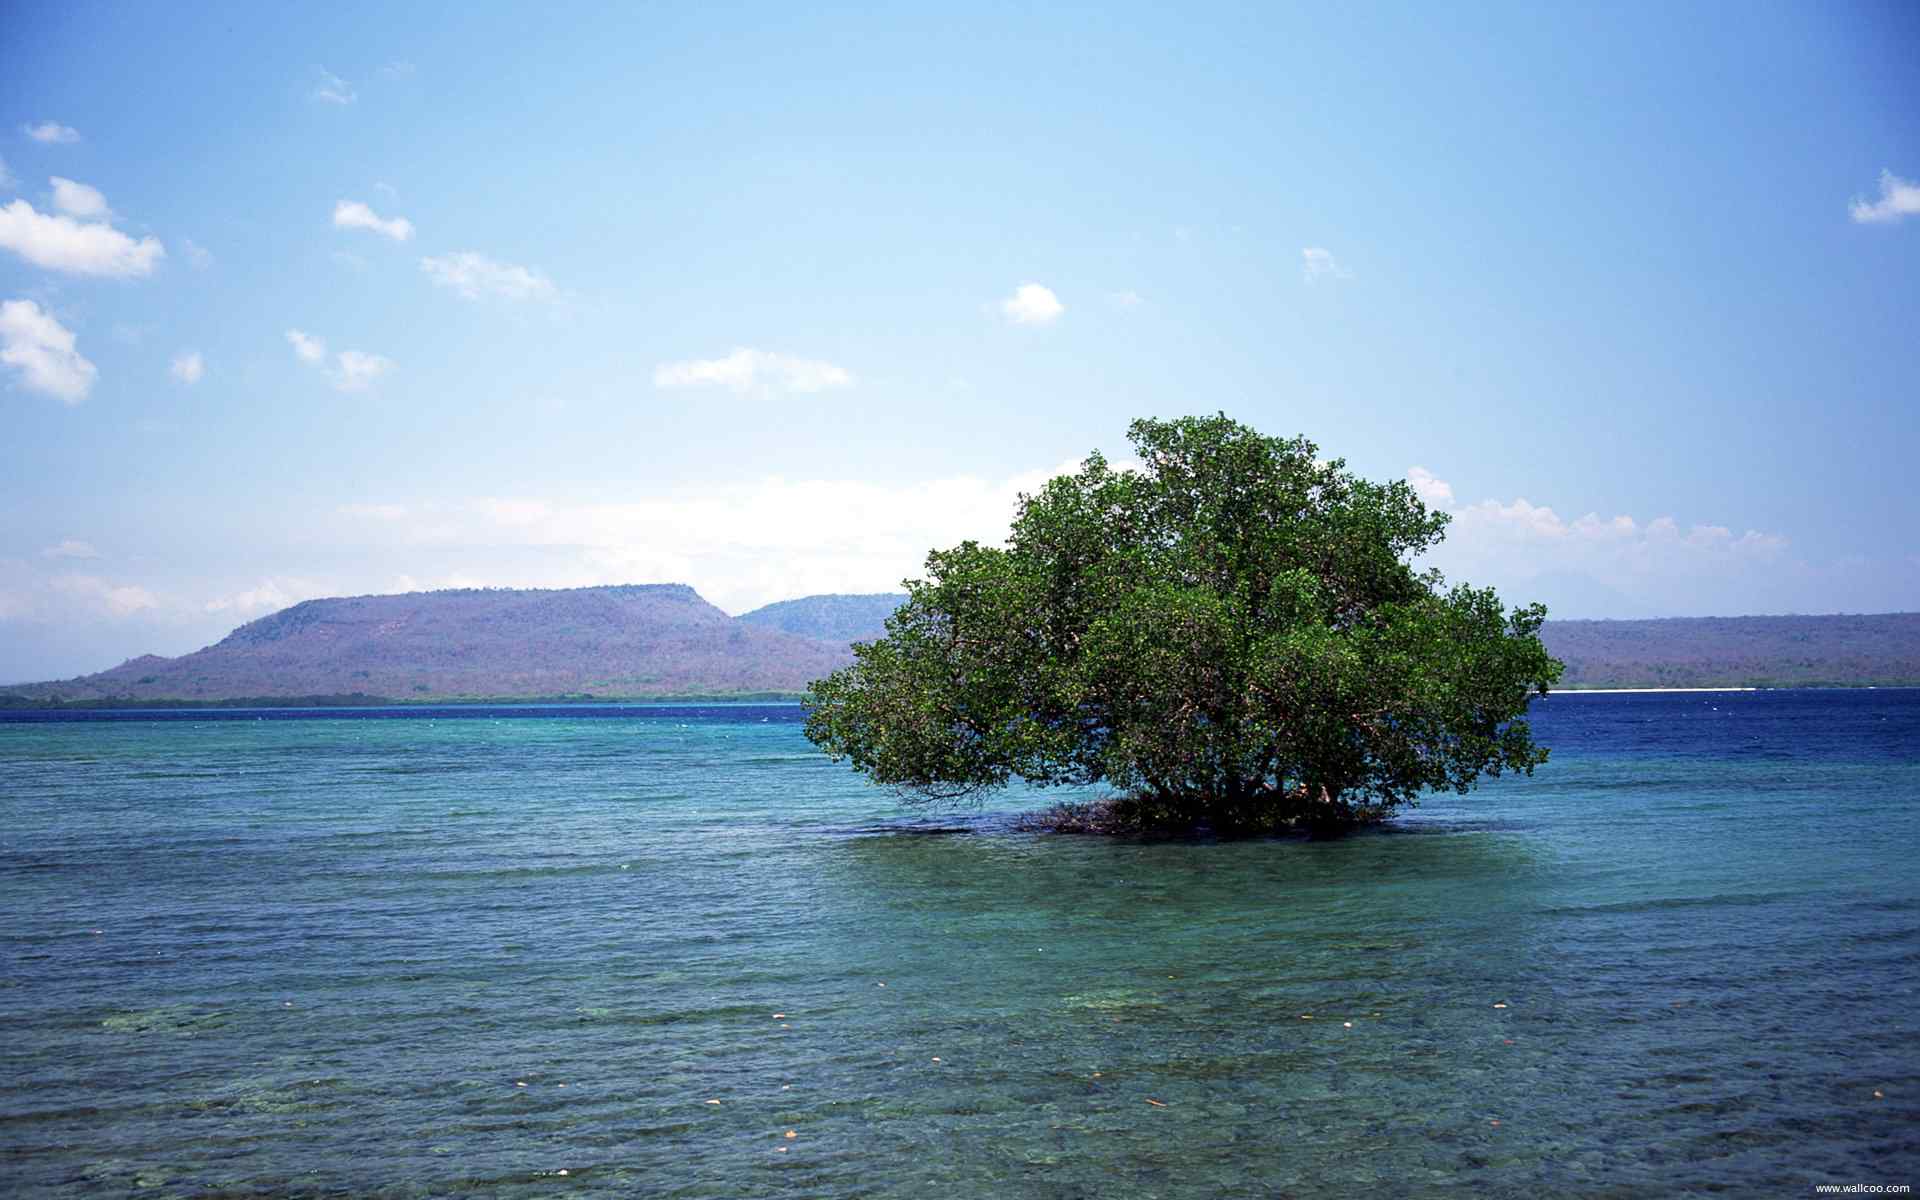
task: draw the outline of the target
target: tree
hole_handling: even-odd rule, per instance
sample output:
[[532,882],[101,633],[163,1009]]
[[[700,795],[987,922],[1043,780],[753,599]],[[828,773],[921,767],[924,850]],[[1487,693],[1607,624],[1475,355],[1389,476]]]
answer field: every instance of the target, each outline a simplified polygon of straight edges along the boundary
[[1467,792],[1482,775],[1531,770],[1546,759],[1523,717],[1532,694],[1544,694],[1562,670],[1536,637],[1546,611],[1538,604],[1506,612],[1492,590],[1445,585],[1438,570],[1416,571],[1410,561],[1440,541],[1448,515],[1429,511],[1406,483],[1369,483],[1318,457],[1312,441],[1266,437],[1225,417],[1135,421],[1128,432],[1142,466],[1118,471],[1098,454],[1021,501],[1004,549],[970,541],[932,554],[880,640],[855,647],[856,662],[811,686],[806,735],[835,758],[916,800],[964,800],[1018,778],[1042,785],[1108,785],[1115,798],[1074,818],[1096,829],[1201,827],[1232,834],[1300,828],[1323,833],[1381,819],[1430,788]]

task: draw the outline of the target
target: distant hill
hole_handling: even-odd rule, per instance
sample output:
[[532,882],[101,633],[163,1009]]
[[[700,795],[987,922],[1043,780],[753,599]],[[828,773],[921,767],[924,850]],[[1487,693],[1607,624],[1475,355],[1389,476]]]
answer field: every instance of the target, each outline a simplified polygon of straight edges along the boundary
[[[213,646],[175,658],[143,656],[101,673],[66,681],[0,687],[0,704],[270,700],[338,703],[401,700],[790,696],[850,660],[849,643],[877,638],[903,594],[823,595],[776,603],[734,619],[682,584],[551,590],[474,589],[306,601],[242,626]],[[1757,617],[1549,622],[1541,633],[1550,651],[1566,662],[1565,688],[1644,687],[1920,685],[1920,613],[1865,616]]]
[[[1647,687],[1920,685],[1920,613],[1870,615],[1779,616],[1548,621],[1541,635],[1550,652],[1567,664],[1562,688]],[[825,640],[862,641],[884,636],[884,618],[907,597],[902,593],[852,596],[816,596],[773,604],[738,619],[765,622],[786,631]]]
[[851,659],[844,644],[836,645],[733,619],[682,584],[553,590],[478,589],[310,600],[242,626],[216,645],[177,658],[141,657],[104,672],[69,681],[0,688],[31,701],[63,701],[346,697],[354,694],[399,699],[688,696],[793,693]]
[[1603,621],[1548,621],[1541,634],[1548,650],[1567,664],[1561,687],[1888,686],[1920,684],[1920,612],[1870,615],[1769,616]]
[[878,594],[839,594],[819,595],[774,603],[741,615],[738,620],[809,638],[842,644],[875,639],[885,634],[884,620],[906,600],[905,594],[882,593]]

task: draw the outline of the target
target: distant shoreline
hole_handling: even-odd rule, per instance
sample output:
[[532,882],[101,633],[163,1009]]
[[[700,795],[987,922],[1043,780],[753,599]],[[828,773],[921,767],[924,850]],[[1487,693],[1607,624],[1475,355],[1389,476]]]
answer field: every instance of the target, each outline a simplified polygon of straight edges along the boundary
[[[1556,688],[1547,694],[1606,694],[1661,693],[1735,692],[1754,692],[1764,690],[1826,690],[1811,687],[1791,688],[1764,688],[1756,686],[1706,686],[1702,687],[1585,687]],[[1871,688],[1877,685],[1835,685],[1839,688],[1850,690],[1858,687]]]
[[[780,705],[805,703],[806,694],[786,692],[607,697],[590,696],[397,698],[363,696],[251,697],[214,700],[99,698],[60,701],[29,698],[0,692],[0,720],[8,713],[68,711],[249,711],[489,708],[603,708],[637,706]],[[1741,685],[1697,687],[1553,687],[1547,696],[1586,694],[1695,694],[1826,691],[1916,690],[1920,684],[1814,684],[1781,686]]]

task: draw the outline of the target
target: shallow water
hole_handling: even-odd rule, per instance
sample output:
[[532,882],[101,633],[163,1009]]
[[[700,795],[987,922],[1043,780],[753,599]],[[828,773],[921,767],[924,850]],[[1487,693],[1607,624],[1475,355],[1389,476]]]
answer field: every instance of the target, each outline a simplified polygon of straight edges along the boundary
[[1920,691],[1552,696],[1534,710],[1553,760],[1535,776],[1431,801],[1386,831],[1333,842],[1147,843],[1015,833],[1007,815],[1044,801],[1017,794],[917,833],[922,818],[810,750],[791,706],[279,714],[0,714],[0,1184],[7,1194],[358,1195],[1249,1196],[1462,1190],[1489,1196],[1809,1193],[1815,1183],[1920,1183]]

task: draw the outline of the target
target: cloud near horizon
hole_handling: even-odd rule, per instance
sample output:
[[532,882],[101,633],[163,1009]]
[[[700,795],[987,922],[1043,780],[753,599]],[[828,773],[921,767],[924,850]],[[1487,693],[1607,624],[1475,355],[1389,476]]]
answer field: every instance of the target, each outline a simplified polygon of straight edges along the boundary
[[101,557],[100,553],[91,543],[81,540],[69,538],[42,550],[40,555],[44,558],[96,559]]
[[[417,588],[460,586],[570,587],[625,583],[684,582],[730,613],[808,594],[893,591],[922,572],[926,552],[971,538],[992,545],[1005,536],[1019,496],[1079,466],[1068,462],[1001,478],[962,476],[891,484],[773,477],[590,504],[537,495],[476,497],[461,503],[368,504],[337,509],[343,543],[378,547],[383,562],[407,565],[368,575],[368,587],[403,572]],[[1557,617],[1738,614],[1753,612],[1822,611],[1818,598],[1871,573],[1866,565],[1801,561],[1783,536],[1715,524],[1592,514],[1573,519],[1525,499],[1458,504],[1448,482],[1427,471],[1409,481],[1454,518],[1445,541],[1428,560],[1454,580],[1495,587],[1509,605],[1546,599]],[[475,563],[473,547],[487,547],[488,566]],[[1920,579],[1920,568],[1897,571],[1900,580]],[[1885,607],[1899,607],[1896,580]],[[1569,591],[1569,581],[1594,585]]]
[[[1489,499],[1467,505],[1455,504],[1453,487],[1420,466],[1409,470],[1407,480],[1431,507],[1450,511],[1452,518],[1441,545],[1427,557],[1430,565],[1440,566],[1449,576],[1499,587],[1508,603],[1524,602],[1526,586],[1541,580],[1583,579],[1661,615],[1700,615],[1700,601],[1724,609],[1743,596],[1762,595],[1761,577],[1788,567],[1803,571],[1806,565],[1790,559],[1788,539],[1752,528],[1737,534],[1725,525],[1698,523],[1683,525],[1669,514],[1642,521],[1624,514],[1607,517],[1591,512],[1569,521],[1549,506],[1535,504],[1523,497],[1507,501]],[[1578,612],[1566,616],[1632,615]],[[1690,602],[1675,602],[1675,595],[1687,595]],[[1733,603],[1731,616],[1744,609]]]
[[[957,476],[884,484],[842,479],[768,477],[590,502],[540,495],[480,495],[453,502],[387,500],[340,504],[311,515],[318,574],[299,568],[217,580],[184,564],[146,566],[133,579],[74,574],[67,562],[93,547],[69,539],[74,553],[45,552],[39,562],[0,561],[0,619],[89,633],[95,646],[131,652],[180,653],[222,637],[236,624],[307,598],[454,587],[571,587],[635,583],[685,583],[730,614],[810,594],[892,592],[923,573],[926,552],[971,538],[993,545],[1005,536],[1019,498],[1079,464],[1067,462],[1003,477]],[[1816,566],[1794,559],[1784,539],[1756,531],[1737,535],[1727,526],[1593,514],[1572,520],[1524,499],[1455,504],[1445,479],[1409,471],[1409,480],[1455,515],[1447,540],[1431,560],[1452,577],[1495,587],[1509,605],[1547,598],[1568,572],[1608,585],[1595,593],[1638,611],[1586,611],[1562,605],[1553,616],[1730,615],[1755,612],[1830,611],[1819,599],[1879,579],[1880,612],[1899,607],[1900,589],[1920,586],[1920,555],[1903,564],[1839,561]]]

